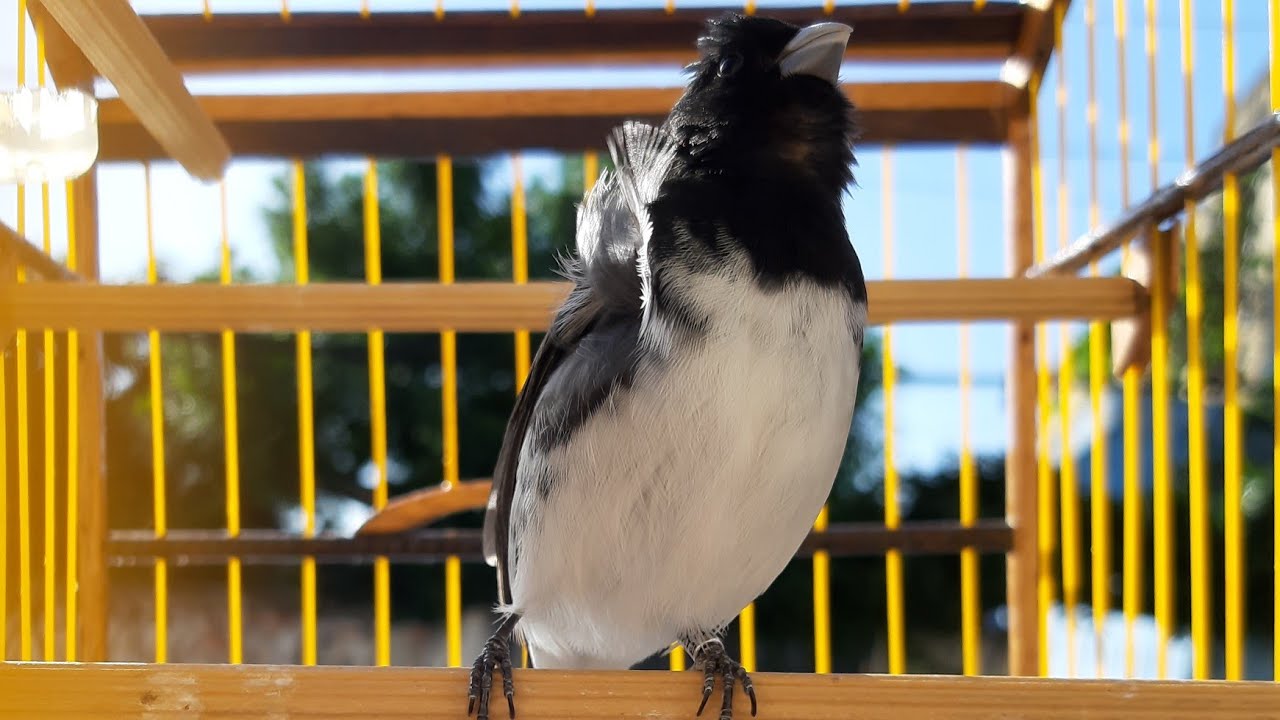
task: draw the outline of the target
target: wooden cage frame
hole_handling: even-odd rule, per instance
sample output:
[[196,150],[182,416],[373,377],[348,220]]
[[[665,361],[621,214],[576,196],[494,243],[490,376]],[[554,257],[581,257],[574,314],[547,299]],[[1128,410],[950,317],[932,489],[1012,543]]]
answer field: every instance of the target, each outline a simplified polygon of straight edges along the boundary
[[[100,105],[102,160],[175,159],[195,177],[218,178],[231,156],[265,155],[474,153],[533,146],[571,151],[627,118],[656,119],[665,114],[677,92],[669,89],[561,90],[194,98],[182,84],[183,71],[345,67],[445,67],[466,64],[637,63],[689,59],[702,11],[537,11],[514,21],[505,13],[466,13],[443,23],[427,14],[299,14],[286,23],[262,15],[137,16],[125,0],[29,0],[32,15],[44,23],[49,67],[58,85],[88,87],[99,76],[113,81],[121,96]],[[20,328],[79,331],[82,346],[79,572],[81,664],[0,664],[0,717],[325,717],[344,712],[392,717],[461,715],[466,690],[463,670],[133,665],[106,664],[106,569],[111,557],[265,558],[303,553],[331,557],[477,555],[478,537],[465,533],[290,540],[177,532],[163,539],[109,533],[105,522],[101,333],[116,331],[251,331],[288,330],[422,332],[539,329],[567,290],[561,283],[497,283],[271,286],[108,286],[97,283],[96,185],[92,173],[75,181],[77,268],[71,273],[7,228],[0,236],[0,261],[21,264],[44,281],[16,284],[0,276],[0,338]],[[1138,319],[1148,313],[1149,289],[1131,278],[1087,278],[1064,274],[1169,211],[1168,199],[1049,265],[1033,268],[1031,85],[999,81],[860,83],[847,88],[862,114],[863,143],[968,143],[1006,149],[1009,256],[1008,278],[870,282],[873,322],[1008,320],[1013,325],[1006,519],[966,528],[954,523],[832,528],[805,545],[851,554],[954,552],[966,547],[1007,555],[1010,678],[877,677],[756,674],[764,718],[848,718],[853,704],[858,718],[983,718],[1013,714],[1028,718],[1248,718],[1272,716],[1280,705],[1280,687],[1258,684],[1038,680],[1038,575],[1034,324],[1051,319]],[[834,9],[833,17],[857,27],[851,58],[943,62],[1002,61],[1038,79],[1053,52],[1052,16],[1071,1],[1030,2],[953,0],[900,9],[897,2]],[[570,673],[518,670],[521,718],[684,717],[692,715],[695,678],[665,673]],[[488,484],[481,479],[459,489],[426,491],[430,500],[404,509],[411,523],[484,503]],[[816,13],[782,10],[783,18],[803,22]],[[177,311],[179,296],[195,309]]]

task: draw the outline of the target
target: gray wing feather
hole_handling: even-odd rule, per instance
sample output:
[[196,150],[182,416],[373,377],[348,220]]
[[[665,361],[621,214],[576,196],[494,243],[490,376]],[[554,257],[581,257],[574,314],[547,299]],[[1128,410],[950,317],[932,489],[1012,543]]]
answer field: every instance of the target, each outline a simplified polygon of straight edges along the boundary
[[[659,129],[639,123],[626,123],[613,132],[608,140],[616,171],[603,173],[579,206],[575,239],[577,253],[564,263],[564,273],[573,283],[573,289],[556,314],[531,363],[530,373],[515,403],[498,456],[482,534],[486,563],[497,568],[500,603],[511,604],[508,555],[511,505],[518,473],[518,459],[537,414],[566,412],[585,406],[585,399],[563,395],[592,392],[613,382],[613,377],[588,377],[583,374],[614,375],[620,364],[570,363],[574,377],[551,378],[586,340],[592,346],[591,332],[598,329],[599,341],[617,337],[618,322],[633,323],[643,316],[648,283],[645,248],[652,230],[647,206],[656,198],[676,156],[674,142]],[[555,397],[541,398],[548,385],[554,386]]]

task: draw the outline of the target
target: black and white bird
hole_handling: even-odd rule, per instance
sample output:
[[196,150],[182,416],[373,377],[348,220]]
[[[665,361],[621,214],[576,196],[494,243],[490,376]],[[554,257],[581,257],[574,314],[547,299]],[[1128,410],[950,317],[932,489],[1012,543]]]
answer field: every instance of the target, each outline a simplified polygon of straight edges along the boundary
[[708,21],[686,90],[662,126],[626,123],[609,138],[616,171],[601,177],[578,210],[575,257],[566,265],[574,286],[541,344],[510,419],[496,469],[484,530],[486,556],[498,571],[501,621],[472,669],[468,711],[487,718],[496,670],[514,718],[511,636],[518,633],[537,668],[625,669],[679,642],[706,675],[700,715],[718,677],[723,680],[722,718],[731,718],[734,684],[741,684],[757,709],[751,680],[718,639],[722,629],[773,582],[800,546],[831,490],[851,427],[867,311],[865,279],[845,227],[841,198],[852,181],[852,107],[836,81],[851,29],[835,22],[799,27],[763,17],[731,14]]

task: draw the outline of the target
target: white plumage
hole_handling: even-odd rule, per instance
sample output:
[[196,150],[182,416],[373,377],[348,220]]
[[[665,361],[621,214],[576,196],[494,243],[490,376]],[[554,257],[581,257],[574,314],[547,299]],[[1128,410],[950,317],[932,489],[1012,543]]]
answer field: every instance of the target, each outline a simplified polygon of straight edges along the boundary
[[[511,579],[512,610],[521,616],[518,626],[536,667],[626,668],[673,643],[681,633],[698,634],[725,624],[769,586],[793,556],[829,494],[847,441],[859,373],[859,346],[867,308],[843,290],[796,278],[780,290],[764,290],[746,273],[744,259],[719,274],[689,273],[673,267],[684,296],[710,319],[703,342],[642,356],[632,387],[618,391],[577,430],[573,441],[546,454],[534,452],[528,437],[522,449],[511,513],[539,516],[522,536],[512,536],[510,552],[519,557]],[[662,345],[667,333],[659,310],[642,333],[641,345]],[[544,462],[552,467],[557,489],[545,500],[536,496],[535,481]]]

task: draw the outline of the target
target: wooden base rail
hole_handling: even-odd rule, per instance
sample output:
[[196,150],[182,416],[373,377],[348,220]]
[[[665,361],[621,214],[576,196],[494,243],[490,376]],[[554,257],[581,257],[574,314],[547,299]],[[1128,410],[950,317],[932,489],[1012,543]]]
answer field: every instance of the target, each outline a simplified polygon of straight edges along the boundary
[[[223,286],[208,284],[160,285],[35,284],[22,286],[0,285],[0,326],[55,330],[76,329],[110,332],[136,332],[154,329],[165,332],[269,332],[308,329],[319,332],[363,332],[376,327],[388,332],[436,332],[446,328],[466,332],[502,332],[516,329],[543,330],[569,289],[564,282],[537,282],[523,285],[501,282],[467,282],[450,285],[430,283],[391,283],[375,286],[353,283],[319,283],[302,287],[284,284]],[[1074,319],[1110,320],[1146,311],[1147,295],[1141,285],[1127,278],[1042,278],[869,281],[870,321],[874,324],[933,321],[1036,321]]]
[[[101,720],[123,718],[174,720],[193,718],[379,718],[384,719],[465,718],[469,669],[150,664],[14,664],[0,665],[0,719]],[[1276,717],[1280,706],[1280,685],[1266,682],[1064,680],[992,677],[779,674],[762,672],[752,675],[759,701],[758,720],[990,720],[997,717],[1030,720],[1247,720]],[[689,720],[695,717],[702,679],[697,672],[641,671],[579,672],[518,669],[514,671],[517,717],[521,720],[579,720],[631,718]],[[749,718],[749,704],[739,688],[735,700],[735,717]],[[500,698],[491,717],[506,720],[506,705]],[[718,686],[710,712],[719,708]]]

